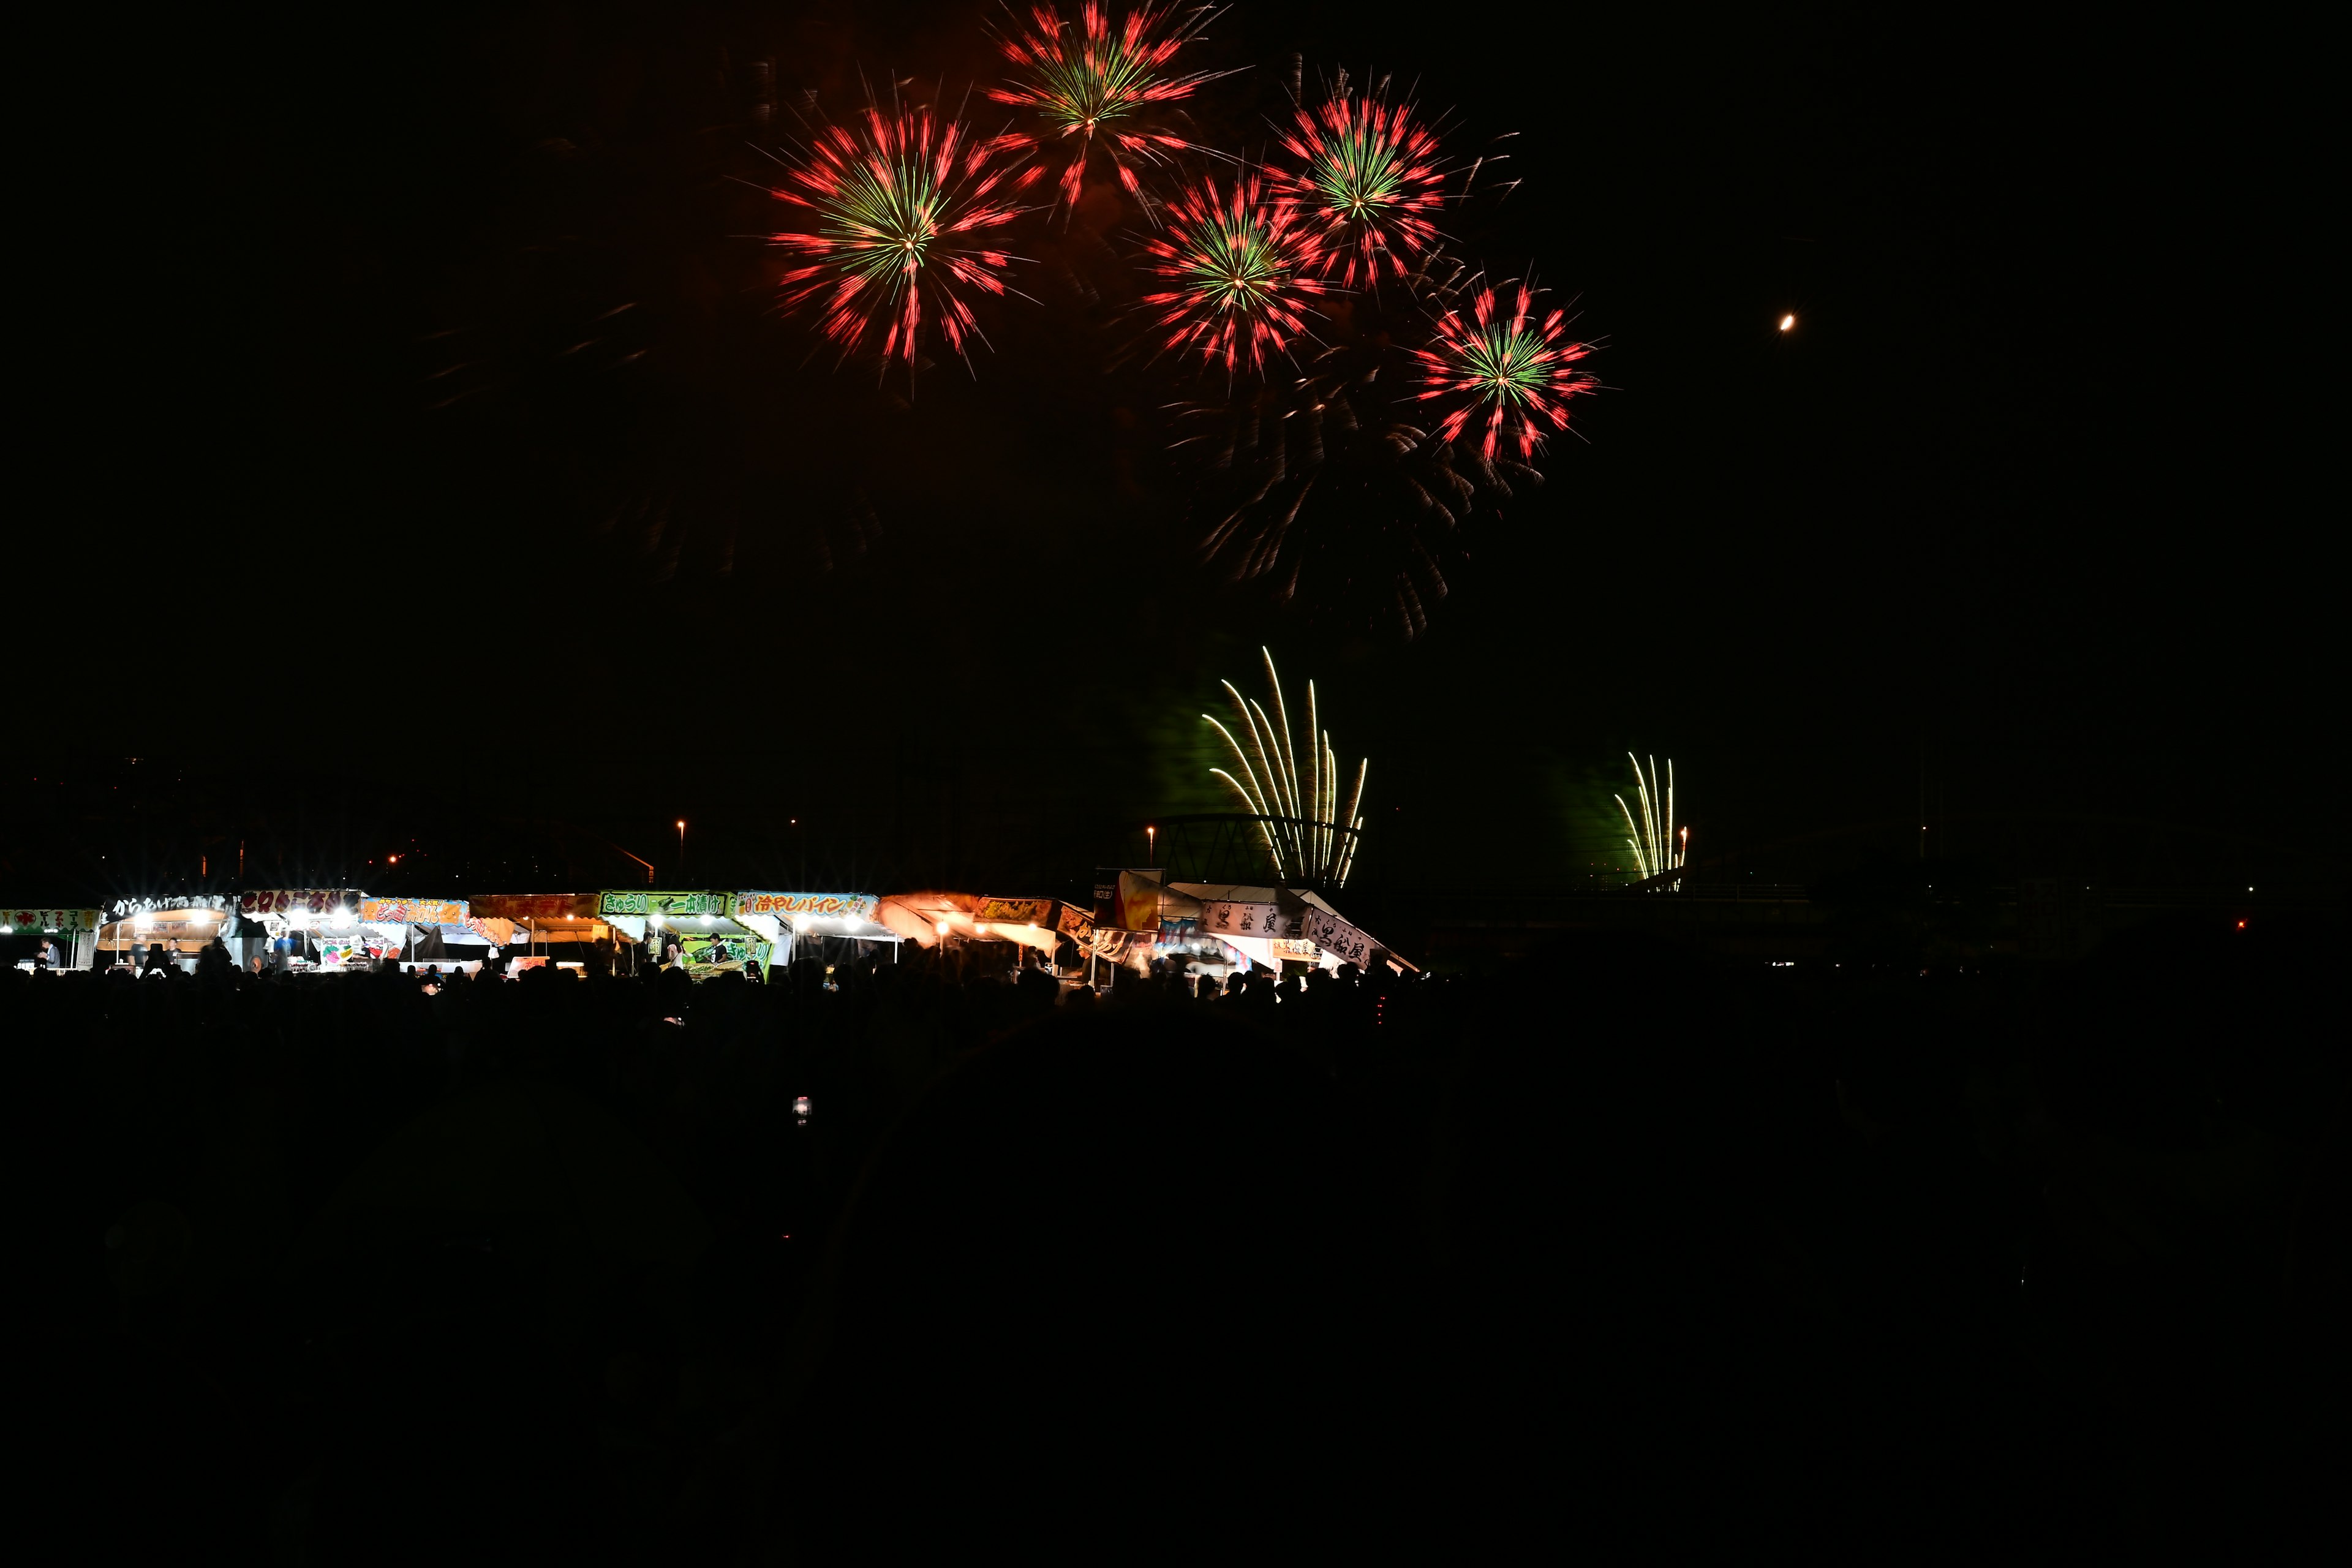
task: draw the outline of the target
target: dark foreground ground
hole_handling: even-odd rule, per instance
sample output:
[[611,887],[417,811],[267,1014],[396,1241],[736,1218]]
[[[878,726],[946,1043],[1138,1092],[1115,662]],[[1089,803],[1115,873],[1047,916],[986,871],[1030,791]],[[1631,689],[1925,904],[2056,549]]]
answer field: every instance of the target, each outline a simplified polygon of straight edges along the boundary
[[2330,1370],[2347,1316],[2340,931],[2327,925],[2244,931],[2197,925],[2138,932],[2072,971],[2043,974],[1730,971],[1633,942],[1563,947],[1498,976],[1193,1004],[1139,983],[1097,1009],[908,967],[822,988],[534,978],[423,994],[406,980],[0,978],[37,1260],[30,1289],[69,1397],[79,1532],[95,1556],[298,1563],[937,1560],[996,1551],[1126,1562],[1273,1556],[1997,1562],[2167,1558],[2278,1562],[2335,1503],[2343,1392]]

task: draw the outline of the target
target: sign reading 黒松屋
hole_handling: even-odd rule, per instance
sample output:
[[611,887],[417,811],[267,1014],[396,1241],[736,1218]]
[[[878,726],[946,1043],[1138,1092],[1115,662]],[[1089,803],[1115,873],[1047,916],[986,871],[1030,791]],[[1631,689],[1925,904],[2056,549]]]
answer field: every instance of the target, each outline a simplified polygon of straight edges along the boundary
[[1302,935],[1301,910],[1275,903],[1203,900],[1199,928],[1206,933],[1222,937],[1244,936],[1265,938],[1295,938]]
[[1368,968],[1373,953],[1380,949],[1380,944],[1366,933],[1337,916],[1321,910],[1309,908],[1304,923],[1306,939],[1342,962]]

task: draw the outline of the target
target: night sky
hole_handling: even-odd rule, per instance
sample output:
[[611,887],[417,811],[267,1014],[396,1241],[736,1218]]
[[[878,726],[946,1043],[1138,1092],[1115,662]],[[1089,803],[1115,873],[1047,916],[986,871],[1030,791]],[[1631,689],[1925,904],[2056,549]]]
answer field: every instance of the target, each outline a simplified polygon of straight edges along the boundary
[[1296,689],[1316,679],[1341,752],[1371,757],[1367,886],[1536,889],[1615,875],[1601,813],[1632,749],[1675,759],[1701,854],[1799,877],[1822,867],[1772,845],[1904,847],[1924,787],[1945,848],[2046,872],[2090,817],[2157,823],[2183,879],[2309,867],[2312,761],[2329,735],[2327,504],[2300,474],[2321,436],[2303,302],[2322,216],[2294,168],[2307,142],[2293,83],[2141,18],[2075,32],[1997,22],[1496,7],[1390,14],[1247,4],[1216,22],[1195,64],[1236,71],[1201,96],[1202,142],[1259,151],[1291,72],[1399,73],[1463,157],[1508,153],[1451,225],[1467,260],[1572,300],[1603,382],[1522,493],[1469,531],[1427,633],[1408,642],[1334,601],[1280,605],[1200,563],[1186,469],[1165,445],[1186,373],[1136,349],[1133,210],[1085,233],[1024,232],[1028,291],[985,321],[995,352],[881,385],[776,311],[763,169],[806,91],[838,116],[872,89],[952,99],[994,74],[977,4],[451,6],[277,26],[206,16],[85,77],[86,108],[58,141],[93,205],[54,265],[58,355],[32,383],[70,473],[18,526],[41,537],[11,580],[25,747],[5,801],[11,897],[72,897],[102,842],[114,889],[129,831],[108,800],[143,759],[150,879],[264,816],[289,862],[353,874],[394,846],[521,841],[562,823],[655,854],[678,815],[709,828],[709,876],[1015,889],[1082,876],[1149,817],[1216,808],[1202,709],[1267,645]]

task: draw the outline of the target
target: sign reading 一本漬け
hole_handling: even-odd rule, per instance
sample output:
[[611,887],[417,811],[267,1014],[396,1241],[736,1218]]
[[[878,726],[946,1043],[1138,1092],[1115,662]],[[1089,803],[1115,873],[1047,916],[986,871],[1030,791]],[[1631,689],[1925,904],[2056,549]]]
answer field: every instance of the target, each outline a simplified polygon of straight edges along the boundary
[[743,891],[731,895],[730,915],[744,914],[786,918],[800,916],[831,919],[853,919],[872,921],[879,902],[877,896],[850,893],[815,893]]
[[1240,935],[1270,938],[1296,937],[1302,934],[1298,912],[1276,904],[1232,900],[1202,900],[1200,930],[1220,937]]
[[1045,924],[1050,913],[1053,900],[1046,899],[1017,899],[982,897],[972,917],[977,921],[1017,924]]
[[62,933],[95,930],[100,924],[100,911],[93,910],[50,909],[0,909],[0,924],[5,924],[17,933],[40,932]]
[[1307,939],[1326,952],[1332,953],[1344,963],[1353,963],[1360,968],[1367,967],[1379,944],[1366,933],[1341,919],[1320,910],[1309,909],[1305,923]]
[[677,891],[614,890],[602,893],[598,905],[599,914],[640,916],[727,915],[730,894],[715,891]]

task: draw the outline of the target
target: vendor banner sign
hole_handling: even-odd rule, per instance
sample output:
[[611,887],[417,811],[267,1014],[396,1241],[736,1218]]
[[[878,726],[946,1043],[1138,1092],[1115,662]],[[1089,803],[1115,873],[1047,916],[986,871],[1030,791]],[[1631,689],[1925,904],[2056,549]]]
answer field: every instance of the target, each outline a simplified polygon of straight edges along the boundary
[[[236,908],[241,915],[259,916],[274,914],[284,915],[297,910],[321,914],[362,900],[362,895],[354,889],[308,889],[247,890],[238,894]],[[184,901],[177,907],[189,907]]]
[[462,900],[415,900],[370,899],[362,900],[358,916],[362,921],[398,924],[463,925],[468,918],[468,905]]
[[1335,955],[1343,962],[1368,969],[1373,953],[1381,945],[1367,934],[1337,916],[1321,910],[1309,909],[1305,923],[1307,939],[1323,950]]
[[1267,938],[1295,938],[1304,934],[1300,910],[1272,903],[1203,900],[1202,904],[1201,929],[1205,932],[1222,937],[1239,935]]
[[681,961],[690,975],[698,978],[714,973],[764,969],[772,952],[772,943],[749,934],[706,934],[697,933],[682,937],[678,943]]
[[229,905],[228,894],[205,895],[194,895],[117,900],[107,906],[104,918],[109,924],[141,914],[158,913],[199,910],[226,911]]
[[1054,929],[1084,945],[1089,942],[1095,929],[1095,921],[1090,912],[1082,907],[1065,902],[1062,906]]
[[799,916],[829,919],[854,919],[870,922],[874,920],[879,900],[875,895],[849,893],[823,894],[812,893],[747,891],[731,894],[730,916],[760,915],[785,918]]
[[1015,924],[1045,924],[1050,916],[1053,900],[1049,899],[1015,899],[982,897],[973,913],[974,920]]
[[62,909],[11,910],[0,909],[0,924],[5,924],[16,932],[73,932],[96,930],[100,922],[100,910]]
[[473,915],[515,921],[554,921],[593,917],[599,912],[600,899],[594,894],[557,893],[518,895],[476,895],[467,901]]
[[718,891],[688,891],[607,890],[600,896],[595,912],[605,915],[676,916],[727,915],[730,894]]

